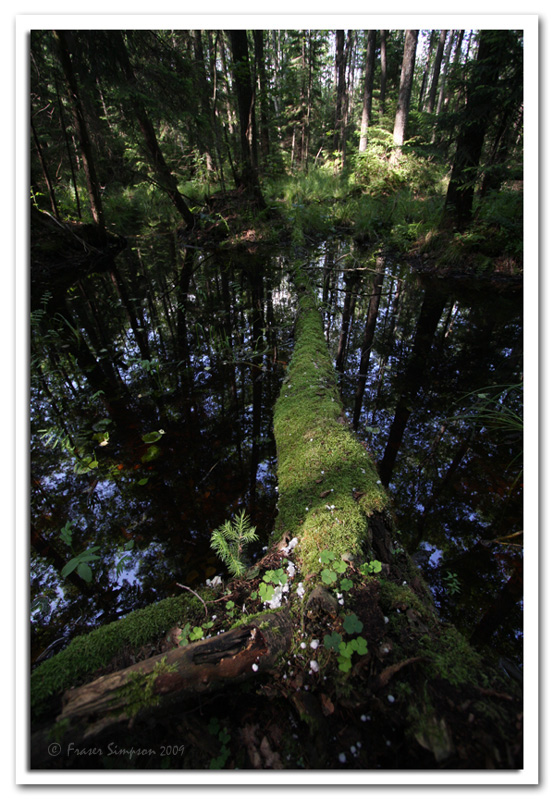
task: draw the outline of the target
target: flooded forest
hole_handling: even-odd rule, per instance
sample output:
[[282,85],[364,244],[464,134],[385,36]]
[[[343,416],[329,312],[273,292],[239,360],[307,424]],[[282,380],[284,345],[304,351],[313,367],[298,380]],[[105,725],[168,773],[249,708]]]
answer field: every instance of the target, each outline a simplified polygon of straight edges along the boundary
[[44,769],[305,770],[522,769],[523,742],[523,32],[508,30],[32,30],[30,38],[30,625],[31,766]]

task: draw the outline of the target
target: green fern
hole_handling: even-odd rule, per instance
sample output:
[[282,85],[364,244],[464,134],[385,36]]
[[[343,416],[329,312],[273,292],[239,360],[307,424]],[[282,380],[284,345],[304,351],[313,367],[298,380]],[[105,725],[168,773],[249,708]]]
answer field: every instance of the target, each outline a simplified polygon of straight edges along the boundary
[[217,555],[226,565],[232,577],[240,577],[246,570],[246,565],[244,561],[244,546],[257,540],[258,536],[255,532],[255,527],[251,527],[249,518],[243,509],[238,516],[234,517],[233,522],[227,521],[217,529],[212,532],[211,541],[211,547]]

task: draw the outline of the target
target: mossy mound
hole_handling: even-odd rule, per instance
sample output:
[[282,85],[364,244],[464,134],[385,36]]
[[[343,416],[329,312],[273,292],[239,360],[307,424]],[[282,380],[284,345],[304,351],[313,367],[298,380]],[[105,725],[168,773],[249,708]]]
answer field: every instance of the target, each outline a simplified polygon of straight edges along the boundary
[[170,628],[187,619],[193,619],[202,609],[201,602],[191,594],[178,597],[171,597],[132,612],[124,618],[77,637],[71,641],[68,647],[36,668],[31,676],[31,710],[34,715],[40,715],[47,707],[50,698],[57,696],[71,686],[83,683],[98,671],[104,668],[126,648],[137,649],[143,645],[154,641],[165,634]]
[[295,336],[296,342],[294,353],[274,412],[274,432],[277,446],[279,495],[279,514],[276,527],[276,536],[281,539],[286,532],[299,539],[299,554],[304,575],[318,570],[320,553],[324,550],[331,550],[337,554],[349,553],[356,557],[371,548],[368,519],[375,512],[382,512],[389,504],[388,497],[380,483],[375,465],[369,453],[351,433],[345,423],[335,377],[324,336],[321,317],[311,291],[304,288],[300,277],[299,305]]

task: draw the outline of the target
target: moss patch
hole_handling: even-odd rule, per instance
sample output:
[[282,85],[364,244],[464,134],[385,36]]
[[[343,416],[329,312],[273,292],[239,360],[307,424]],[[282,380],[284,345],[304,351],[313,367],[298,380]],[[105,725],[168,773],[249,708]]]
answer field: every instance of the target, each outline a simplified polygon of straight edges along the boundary
[[328,549],[340,554],[347,551],[356,556],[368,547],[368,517],[376,511],[382,511],[388,504],[388,498],[380,483],[375,465],[366,449],[352,434],[344,422],[341,404],[333,368],[323,333],[322,320],[311,290],[299,289],[299,308],[296,326],[296,346],[275,408],[274,427],[278,458],[279,514],[276,525],[276,536],[280,537],[287,531],[300,540],[298,553],[304,575],[320,570],[319,557],[321,551]]
[[146,608],[137,610],[122,619],[75,638],[64,651],[54,656],[39,666],[31,675],[31,711],[36,714],[40,713],[42,707],[51,696],[59,694],[71,686],[82,683],[97,670],[104,667],[126,647],[137,648],[158,638],[173,626],[188,618],[192,618],[202,610],[202,604],[194,597],[189,595],[165,599]]

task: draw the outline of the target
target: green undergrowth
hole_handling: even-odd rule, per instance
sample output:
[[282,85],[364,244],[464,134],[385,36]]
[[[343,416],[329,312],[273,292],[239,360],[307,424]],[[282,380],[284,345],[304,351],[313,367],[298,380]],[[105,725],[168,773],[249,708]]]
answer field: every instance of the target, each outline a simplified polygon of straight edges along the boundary
[[39,714],[49,697],[59,694],[70,686],[82,683],[96,671],[105,667],[126,648],[136,649],[159,638],[173,626],[189,618],[193,619],[202,609],[202,603],[192,595],[169,598],[132,612],[122,619],[100,627],[88,633],[75,637],[66,649],[52,657],[36,668],[31,676],[31,709],[33,713]]
[[380,483],[375,465],[367,451],[353,435],[342,418],[342,408],[332,365],[323,333],[322,319],[310,289],[300,291],[295,350],[274,411],[274,432],[277,446],[279,495],[279,513],[276,525],[276,537],[282,537],[286,531],[299,539],[299,554],[304,575],[318,570],[320,554],[324,549],[340,553],[347,551],[357,556],[368,550],[368,517],[376,511],[382,511],[388,504],[387,495]]

